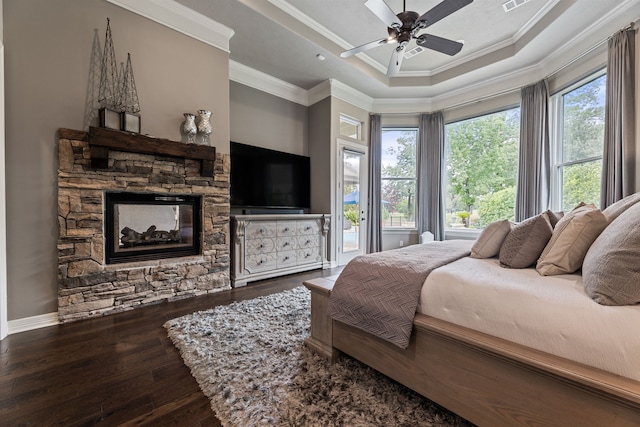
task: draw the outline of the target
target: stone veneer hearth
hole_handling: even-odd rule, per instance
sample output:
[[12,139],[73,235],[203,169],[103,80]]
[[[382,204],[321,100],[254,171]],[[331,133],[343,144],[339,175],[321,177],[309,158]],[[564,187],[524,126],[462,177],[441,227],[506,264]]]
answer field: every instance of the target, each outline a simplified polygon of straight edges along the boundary
[[[59,135],[58,199],[58,313],[61,323],[119,312],[154,303],[191,297],[230,288],[229,269],[230,236],[229,231],[229,174],[230,160],[228,154],[214,153],[215,161],[198,160],[190,157],[190,148],[183,143],[161,140],[114,131],[94,130],[103,134],[111,132],[115,139],[124,138],[122,151],[117,148],[91,147],[91,133],[60,128]],[[104,195],[106,191],[122,191],[200,195],[202,199],[202,250],[201,255],[132,263],[106,265],[104,259]],[[169,149],[159,154],[147,154],[155,142]],[[148,149],[142,153],[135,153],[135,138]],[[174,156],[172,144],[187,153],[185,157]],[[102,168],[95,168],[96,153],[102,156]]]

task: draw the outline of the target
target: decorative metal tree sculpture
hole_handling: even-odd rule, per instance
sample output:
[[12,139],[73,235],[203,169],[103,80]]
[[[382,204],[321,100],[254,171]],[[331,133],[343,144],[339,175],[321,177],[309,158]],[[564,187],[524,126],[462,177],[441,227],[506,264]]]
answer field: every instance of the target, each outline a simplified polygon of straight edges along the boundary
[[84,130],[88,130],[95,118],[100,107],[99,101],[100,95],[99,91],[101,79],[102,53],[97,28],[94,32],[94,38],[92,46],[87,89],[85,105]]
[[129,113],[135,114],[140,112],[139,101],[131,61],[131,54],[128,52],[127,63],[122,80],[121,107],[122,111]]
[[109,18],[107,18],[107,26],[105,40],[104,50],[102,58],[101,72],[99,92],[99,99],[100,107],[115,110],[119,109],[118,71],[117,68]]

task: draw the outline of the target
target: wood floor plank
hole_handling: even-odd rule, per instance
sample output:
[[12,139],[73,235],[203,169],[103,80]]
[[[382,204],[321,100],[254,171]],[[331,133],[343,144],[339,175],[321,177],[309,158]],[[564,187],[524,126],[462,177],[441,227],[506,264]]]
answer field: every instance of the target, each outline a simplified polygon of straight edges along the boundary
[[100,318],[84,320],[11,335],[0,342],[0,424],[13,426],[28,425],[100,426],[175,426],[221,427],[220,423],[211,409],[209,401],[202,392],[167,335],[163,325],[168,320],[195,312],[300,286],[304,280],[338,274],[339,268],[307,272],[253,283],[245,287],[199,297],[157,304]]

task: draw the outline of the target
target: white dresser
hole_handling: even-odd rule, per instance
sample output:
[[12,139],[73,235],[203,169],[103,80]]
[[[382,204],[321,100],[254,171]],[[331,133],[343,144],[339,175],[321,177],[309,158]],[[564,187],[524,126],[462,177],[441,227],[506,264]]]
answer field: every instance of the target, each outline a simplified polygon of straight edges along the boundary
[[314,269],[328,268],[330,264],[327,259],[327,236],[330,225],[330,215],[316,214],[289,214],[285,215],[232,215],[231,281],[234,287],[245,286],[247,282]]

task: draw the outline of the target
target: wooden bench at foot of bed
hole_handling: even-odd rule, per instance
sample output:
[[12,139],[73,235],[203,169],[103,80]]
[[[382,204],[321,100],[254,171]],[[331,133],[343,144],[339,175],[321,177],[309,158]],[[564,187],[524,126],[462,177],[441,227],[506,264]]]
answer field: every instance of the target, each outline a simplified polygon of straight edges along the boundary
[[606,372],[421,314],[417,314],[409,347],[405,350],[357,329],[330,319],[325,313],[335,278],[311,279],[303,284],[311,291],[311,335],[305,342],[309,348],[334,361],[342,351],[479,426],[512,426],[516,425],[537,426],[640,426],[640,383]]

